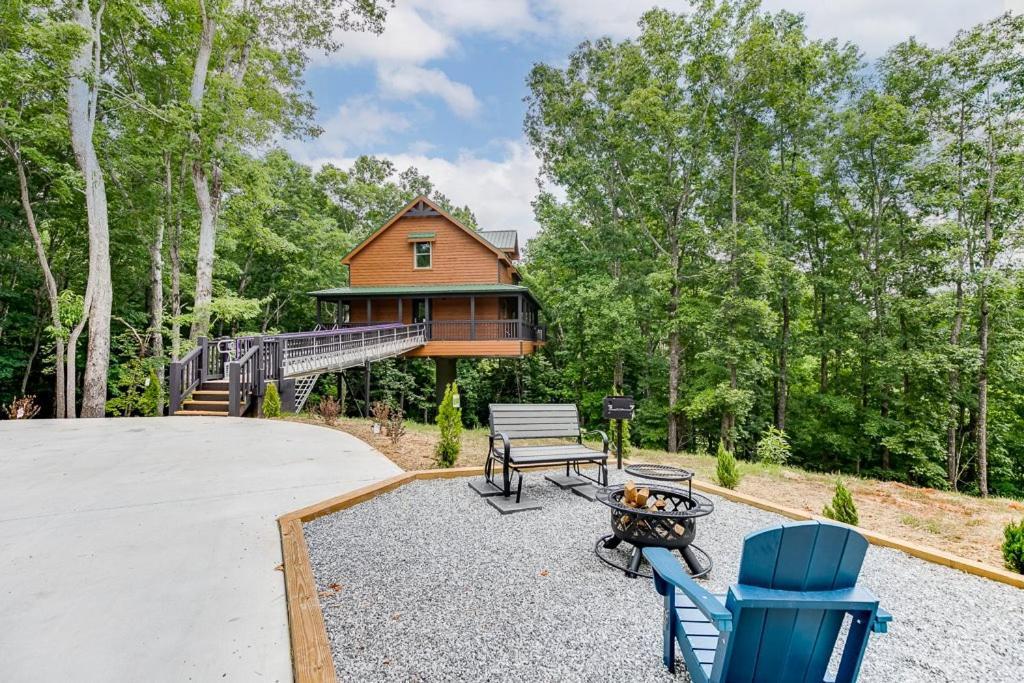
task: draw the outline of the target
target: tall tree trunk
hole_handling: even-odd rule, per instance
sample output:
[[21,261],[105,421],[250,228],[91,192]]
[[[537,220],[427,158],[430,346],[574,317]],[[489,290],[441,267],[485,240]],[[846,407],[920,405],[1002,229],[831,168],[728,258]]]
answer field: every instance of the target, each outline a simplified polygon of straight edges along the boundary
[[169,249],[169,255],[171,263],[171,285],[170,292],[171,300],[170,304],[171,312],[171,359],[176,361],[180,358],[181,330],[181,254],[182,218],[179,203],[174,203],[173,218],[171,228],[171,241]]
[[[219,206],[219,163],[215,158],[210,161],[212,172],[208,173],[203,160],[202,141],[198,131],[202,113],[207,78],[213,47],[215,24],[204,1],[200,0],[202,23],[200,39],[195,61],[190,91],[190,101],[193,111],[195,129],[192,136],[194,158],[192,162],[191,176],[199,213],[199,234],[196,261],[196,277],[191,336],[193,340],[208,334],[210,319],[209,307],[212,297],[213,264],[215,251],[216,223]],[[211,192],[211,180],[215,181]]]
[[[949,392],[947,422],[947,478],[951,489],[956,491],[958,484],[959,464],[958,439],[957,441],[960,411],[957,402],[957,396],[960,385],[960,373],[959,368],[955,366],[948,373]],[[958,278],[956,285],[956,311],[950,333],[950,344],[951,350],[955,350],[959,344],[959,338],[962,330],[963,318],[963,280]]]
[[988,182],[983,224],[984,234],[982,249],[983,271],[979,288],[979,366],[977,387],[978,395],[977,422],[977,461],[979,493],[984,497],[988,495],[987,416],[988,410],[988,362],[990,350],[989,334],[990,332],[988,287],[994,262],[995,247],[994,242],[992,207],[995,188],[996,169],[994,143],[989,130],[987,151],[988,159]]
[[[163,243],[167,214],[166,210],[158,213],[153,238],[149,246],[150,266],[149,301],[149,312],[150,324],[149,331],[151,355],[158,359],[157,378],[163,387],[165,369],[163,359],[164,352],[162,331],[164,306],[163,279]],[[164,178],[165,206],[169,203],[170,185],[170,159],[166,152],[164,156],[165,168]],[[161,398],[156,407],[157,415],[163,415],[163,402]]]
[[43,274],[46,293],[49,303],[51,324],[55,340],[55,369],[54,416],[59,419],[66,416],[64,362],[64,332],[60,319],[58,290],[40,234],[32,205],[24,163],[17,145],[5,140],[5,145],[13,158],[19,183],[20,200],[33,241],[38,261]]
[[778,367],[775,413],[775,426],[781,431],[785,431],[786,425],[787,396],[788,392],[788,348],[790,336],[790,306],[788,291],[783,293],[781,305],[782,313],[782,324]]
[[[737,256],[738,246],[738,168],[740,152],[741,134],[737,124],[732,147],[731,174],[731,213],[732,247],[729,261],[730,275],[730,288],[735,294],[739,288],[739,276],[735,261]],[[720,429],[720,437],[727,450],[734,451],[733,439],[735,424],[735,412],[730,406],[723,412]],[[738,386],[736,359],[731,357],[727,362],[727,368],[730,388],[736,390]],[[729,336],[735,335],[734,323],[731,310],[729,313]]]
[[112,288],[110,266],[108,218],[104,176],[97,157],[93,138],[100,78],[102,1],[93,15],[89,0],[81,0],[74,12],[75,21],[89,32],[91,39],[85,42],[72,60],[67,95],[71,142],[79,169],[83,176],[88,222],[89,244],[89,263],[83,319],[88,321],[89,331],[86,364],[83,382],[82,417],[104,417],[105,410],[109,361]]

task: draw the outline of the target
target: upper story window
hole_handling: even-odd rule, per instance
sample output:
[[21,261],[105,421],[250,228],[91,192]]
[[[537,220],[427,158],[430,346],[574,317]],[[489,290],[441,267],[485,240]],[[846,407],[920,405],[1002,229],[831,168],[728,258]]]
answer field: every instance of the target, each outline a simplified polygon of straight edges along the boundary
[[430,269],[432,266],[432,242],[414,242],[414,269]]

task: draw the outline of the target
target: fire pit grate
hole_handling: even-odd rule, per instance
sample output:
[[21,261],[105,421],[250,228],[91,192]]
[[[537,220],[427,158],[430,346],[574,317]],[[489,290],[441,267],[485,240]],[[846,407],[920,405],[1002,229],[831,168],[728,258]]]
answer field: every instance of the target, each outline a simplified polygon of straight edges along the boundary
[[[630,577],[644,576],[649,578],[650,574],[640,572],[643,547],[662,547],[679,551],[692,576],[702,577],[708,574],[713,566],[710,556],[692,543],[696,534],[696,520],[711,513],[714,508],[713,502],[705,496],[681,489],[664,485],[644,486],[641,490],[642,494],[637,494],[635,485],[630,484],[607,487],[598,492],[597,500],[610,508],[612,533],[600,538],[595,547],[595,554],[605,563],[622,570]],[[606,551],[615,549],[624,541],[632,545],[633,549],[628,566],[617,564]],[[626,502],[629,495],[638,495],[632,505]]]

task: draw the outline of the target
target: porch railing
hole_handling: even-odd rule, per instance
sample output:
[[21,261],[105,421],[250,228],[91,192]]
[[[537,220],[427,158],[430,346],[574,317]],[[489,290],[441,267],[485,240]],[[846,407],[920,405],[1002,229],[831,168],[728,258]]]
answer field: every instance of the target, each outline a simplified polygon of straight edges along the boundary
[[[546,342],[546,330],[544,326],[520,319],[506,319],[498,320],[478,319],[476,320],[429,320],[422,323],[428,340],[443,341],[471,341],[475,340],[490,341],[505,340]],[[334,323],[328,328],[323,326],[324,330],[346,331],[359,328],[367,323]]]

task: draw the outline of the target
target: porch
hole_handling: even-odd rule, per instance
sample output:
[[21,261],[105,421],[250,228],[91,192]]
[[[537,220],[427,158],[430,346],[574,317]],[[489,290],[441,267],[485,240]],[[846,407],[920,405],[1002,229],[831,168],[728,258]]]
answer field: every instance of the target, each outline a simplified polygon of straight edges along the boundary
[[[424,324],[427,347],[418,349],[415,355],[519,355],[532,352],[534,345],[545,342],[545,328],[538,322],[540,306],[525,287],[514,285],[448,285],[436,286],[351,287],[313,292],[317,302],[317,320],[319,325],[329,327],[360,326],[391,323]],[[437,354],[446,347],[453,353]],[[492,351],[480,353],[483,347],[489,347]],[[446,342],[459,342],[456,347]]]

